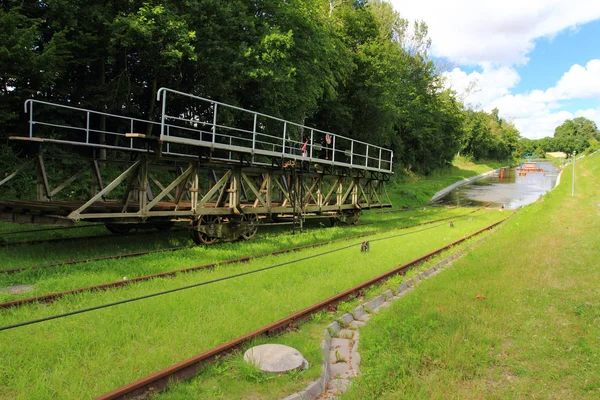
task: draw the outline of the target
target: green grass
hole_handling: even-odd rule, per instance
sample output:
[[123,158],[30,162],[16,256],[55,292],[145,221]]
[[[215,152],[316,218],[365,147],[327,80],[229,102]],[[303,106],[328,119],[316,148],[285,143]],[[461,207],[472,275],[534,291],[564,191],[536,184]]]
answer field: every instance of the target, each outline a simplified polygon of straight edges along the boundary
[[[381,222],[376,224],[354,227],[339,227],[327,229],[310,229],[303,233],[293,235],[288,232],[263,232],[263,237],[247,242],[225,243],[209,247],[198,246],[173,252],[153,254],[129,259],[107,260],[41,269],[28,270],[13,274],[0,274],[0,287],[28,284],[34,285],[32,291],[20,294],[0,293],[0,301],[6,301],[53,292],[67,290],[129,278],[246,256],[270,252],[276,250],[341,238],[352,235],[374,232],[380,229],[404,226],[426,221],[460,215],[469,212],[462,209],[431,209],[426,212],[415,210],[401,214],[371,214],[364,217],[365,222]],[[117,237],[104,241],[102,246],[97,244],[92,248],[88,248],[80,243],[45,244],[36,246],[0,248],[0,256],[3,260],[1,270],[30,265],[36,262],[53,262],[71,257],[78,258],[100,255],[137,251],[141,249],[170,247],[189,244],[187,237],[175,232],[153,235],[131,236],[126,240],[122,237]]]
[[[371,253],[360,254],[357,242],[352,248],[248,276],[94,312],[1,332],[3,339],[0,343],[0,397],[30,399],[63,398],[87,398],[105,392],[290,314],[430,251],[502,218],[507,215],[497,211],[479,211],[472,220],[456,219],[454,229],[443,223],[397,232],[403,236],[379,241],[375,238],[390,236],[391,233],[376,235],[371,241]],[[341,247],[337,244],[296,253],[258,259],[252,262],[179,275],[170,279],[158,279],[100,293],[84,293],[63,298],[50,305],[31,305],[4,311],[0,314],[0,324],[5,325],[42,317],[210,280],[283,262]]]
[[441,274],[421,284],[419,288],[377,315],[361,331],[362,372],[344,399],[448,399],[497,399],[526,398],[559,399],[597,399],[600,395],[600,295],[598,259],[600,219],[600,156],[595,155],[577,163],[576,196],[571,198],[571,167],[567,168],[560,186],[509,220],[493,236]]
[[[301,390],[318,376],[319,368],[311,368],[307,371],[290,375],[275,376],[271,375],[258,375],[255,370],[243,362],[242,351],[205,368],[194,378],[185,382],[181,382],[171,387],[165,392],[155,395],[152,399],[169,400],[181,400],[193,398],[228,399],[280,399],[294,392]],[[319,366],[322,360],[322,353],[314,354],[322,339],[325,326],[344,313],[353,311],[357,305],[382,293],[388,289],[395,291],[402,282],[407,280],[451,254],[469,247],[482,238],[478,237],[466,241],[410,269],[404,276],[396,275],[379,285],[370,287],[364,291],[364,296],[346,301],[338,304],[335,312],[321,312],[313,315],[310,322],[302,324],[295,331],[274,337],[261,337],[255,341],[244,346],[244,350],[256,344],[269,343],[281,343],[298,349],[309,361],[310,365]]]

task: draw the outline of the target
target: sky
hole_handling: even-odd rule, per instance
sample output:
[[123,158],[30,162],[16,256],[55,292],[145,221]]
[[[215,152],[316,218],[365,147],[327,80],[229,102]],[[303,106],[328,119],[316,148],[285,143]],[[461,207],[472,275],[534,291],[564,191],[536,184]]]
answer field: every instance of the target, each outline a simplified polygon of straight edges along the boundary
[[594,121],[600,128],[600,0],[480,0],[430,1],[389,0],[402,17],[412,21],[421,20],[427,23],[432,41],[431,56],[443,60],[449,69],[443,74],[446,79],[446,85],[456,91],[457,95],[468,107],[488,111],[498,107],[501,117],[514,123],[524,138],[537,139],[553,135],[555,128],[568,119],[583,116]]

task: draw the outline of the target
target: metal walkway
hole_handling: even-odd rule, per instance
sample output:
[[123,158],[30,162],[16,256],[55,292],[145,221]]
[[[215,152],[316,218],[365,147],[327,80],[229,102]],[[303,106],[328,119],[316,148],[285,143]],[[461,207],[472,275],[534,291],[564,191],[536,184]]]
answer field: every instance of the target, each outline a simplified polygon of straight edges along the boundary
[[[150,121],[31,99],[25,101],[25,110],[29,115],[29,137],[11,136],[10,139],[50,143],[66,144],[138,152],[151,152],[174,157],[196,158],[203,153],[199,149],[212,152],[211,158],[229,162],[244,160],[253,165],[273,165],[273,159],[287,159],[340,167],[384,173],[392,173],[393,152],[388,149],[271,116],[166,88],[160,88],[157,93],[157,100],[161,101],[162,111],[160,121]],[[172,104],[179,110],[184,109],[185,113],[174,113]],[[64,122],[56,123],[57,117],[62,117]]]

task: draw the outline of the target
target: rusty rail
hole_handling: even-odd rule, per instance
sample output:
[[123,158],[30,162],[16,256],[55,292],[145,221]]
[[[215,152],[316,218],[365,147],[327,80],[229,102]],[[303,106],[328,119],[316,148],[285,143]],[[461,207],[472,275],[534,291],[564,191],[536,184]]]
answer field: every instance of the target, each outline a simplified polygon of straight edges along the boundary
[[308,319],[312,314],[358,295],[366,288],[379,283],[395,275],[405,273],[408,269],[417,265],[440,253],[504,222],[508,218],[505,218],[439,249],[433,251],[407,263],[401,265],[387,272],[320,302],[273,323],[246,334],[207,351],[126,385],[97,397],[96,400],[108,400],[137,398],[164,390],[171,382],[184,380],[193,377],[202,365],[218,356],[228,353],[245,342],[259,335],[279,332],[294,324]]
[[188,230],[184,228],[182,229],[173,229],[166,231],[156,231],[149,229],[142,232],[129,233],[120,235],[111,233],[106,234],[82,236],[64,237],[59,238],[41,239],[22,241],[14,241],[0,242],[0,247],[6,247],[30,245],[34,245],[48,243],[56,243],[74,241],[96,239],[100,239],[120,237],[135,235],[162,234],[160,233],[172,233],[186,231]]
[[138,252],[126,253],[109,256],[105,256],[88,259],[82,259],[72,260],[54,263],[35,265],[4,270],[0,270],[0,273],[11,274],[29,270],[56,267],[66,265],[73,265],[75,264],[109,260],[114,259],[128,258],[137,257],[150,254],[173,251],[189,248],[191,246],[181,246],[177,247],[173,247],[161,249],[157,249]]
[[[182,269],[174,270],[122,280],[91,286],[20,299],[0,303],[0,309],[3,309],[38,302],[51,302],[67,295],[85,292],[98,291],[102,291],[156,278],[170,277],[182,273],[211,268],[223,265],[248,262],[254,259],[270,256],[284,254],[311,248],[323,246],[345,240],[356,239],[397,230],[402,230],[420,226],[427,225],[451,219],[458,219],[455,217],[449,217],[417,224],[414,224],[398,228],[394,228],[356,235],[348,236],[336,239],[285,249],[260,254],[221,261],[194,266]],[[125,257],[131,257],[166,251],[175,251],[183,248],[173,248],[136,253],[131,253]],[[2,271],[0,273],[15,272],[36,267],[40,268],[44,266],[34,266]],[[101,257],[92,261],[124,257],[122,254],[118,256],[113,256]],[[68,263],[50,264],[49,266],[56,266]],[[76,260],[67,264],[76,264]],[[467,215],[477,211],[477,210],[464,214]]]

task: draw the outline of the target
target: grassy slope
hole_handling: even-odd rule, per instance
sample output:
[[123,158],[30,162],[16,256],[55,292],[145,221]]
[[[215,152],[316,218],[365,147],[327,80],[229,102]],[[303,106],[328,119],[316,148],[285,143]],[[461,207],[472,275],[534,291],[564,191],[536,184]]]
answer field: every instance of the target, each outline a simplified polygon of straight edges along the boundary
[[577,163],[576,196],[571,198],[571,168],[566,169],[560,186],[537,203],[524,209],[481,246],[434,279],[428,281],[373,319],[361,332],[362,373],[345,398],[467,399],[494,398],[598,398],[600,391],[600,371],[598,357],[600,353],[600,297],[598,259],[600,219],[600,156],[595,155]]
[[405,206],[415,206],[426,204],[433,196],[436,192],[457,182],[506,165],[506,163],[492,162],[486,162],[474,163],[469,161],[462,157],[457,157],[454,161],[452,166],[442,171],[437,172],[427,177],[412,175],[407,176],[404,180],[395,182],[389,185],[388,192],[395,208],[399,208]]

